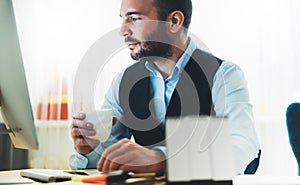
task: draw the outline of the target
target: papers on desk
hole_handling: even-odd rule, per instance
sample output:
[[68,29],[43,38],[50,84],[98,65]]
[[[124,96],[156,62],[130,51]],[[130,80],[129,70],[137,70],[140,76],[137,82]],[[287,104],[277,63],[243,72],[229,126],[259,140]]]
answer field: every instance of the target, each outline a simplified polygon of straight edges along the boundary
[[0,177],[0,184],[6,184],[4,185],[15,184],[29,184],[34,182],[33,180],[25,178],[19,177]]

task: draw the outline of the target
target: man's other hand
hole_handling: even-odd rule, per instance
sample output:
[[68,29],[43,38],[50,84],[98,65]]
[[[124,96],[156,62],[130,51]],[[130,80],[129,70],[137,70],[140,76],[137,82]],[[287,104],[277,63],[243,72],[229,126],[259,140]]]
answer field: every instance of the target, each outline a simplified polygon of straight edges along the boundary
[[101,158],[98,163],[98,170],[103,172],[107,172],[111,171],[116,170],[130,171],[139,173],[150,172],[160,173],[164,172],[165,166],[165,160],[164,155],[160,151],[152,150],[148,149],[133,142],[127,139],[123,139],[109,147],[103,153]]

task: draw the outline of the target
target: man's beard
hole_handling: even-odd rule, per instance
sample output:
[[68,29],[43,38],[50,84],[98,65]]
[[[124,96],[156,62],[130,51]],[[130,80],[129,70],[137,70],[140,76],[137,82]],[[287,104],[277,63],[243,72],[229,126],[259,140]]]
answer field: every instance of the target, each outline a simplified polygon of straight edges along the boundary
[[160,42],[152,41],[145,41],[142,46],[141,44],[141,49],[136,53],[131,53],[131,55],[132,59],[137,60],[155,60],[155,58],[168,58],[172,56],[172,46],[169,44]]
[[159,31],[155,32],[157,33],[153,33],[147,36],[147,38],[142,42],[134,38],[129,36],[130,37],[125,38],[125,42],[136,42],[140,44],[140,49],[137,53],[131,52],[131,56],[133,60],[153,60],[157,59],[168,58],[172,56],[172,42],[168,35],[160,33],[158,33]]

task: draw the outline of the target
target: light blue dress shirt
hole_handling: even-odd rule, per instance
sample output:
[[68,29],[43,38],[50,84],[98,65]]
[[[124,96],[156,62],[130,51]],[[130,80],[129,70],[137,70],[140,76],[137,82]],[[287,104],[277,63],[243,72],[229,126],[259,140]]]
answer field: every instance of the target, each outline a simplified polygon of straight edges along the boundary
[[[249,163],[258,156],[259,145],[254,124],[254,120],[252,110],[252,106],[250,103],[249,94],[246,80],[241,69],[235,64],[226,60],[219,68],[214,77],[212,92],[212,101],[214,105],[214,109],[217,116],[228,116],[231,128],[231,136],[236,170],[236,174],[242,174]],[[150,72],[150,80],[154,88],[154,93],[155,115],[160,122],[163,123],[165,118],[166,110],[171,98],[173,92],[179,80],[181,72],[183,71],[192,54],[197,48],[194,42],[191,40],[185,52],[178,61],[171,76],[164,80],[162,76],[155,68],[152,63],[145,62],[145,66]],[[70,165],[72,169],[96,168],[101,155],[106,148],[119,139],[126,138],[131,138],[131,134],[126,127],[118,123],[113,126],[111,136],[106,142],[102,143],[90,153],[86,155],[82,155],[74,150],[69,159]],[[114,116],[116,116],[122,123],[122,109],[119,102],[119,86],[125,69],[114,78],[114,79],[105,97],[103,108],[112,108]],[[166,148],[163,146],[154,148],[166,153]]]

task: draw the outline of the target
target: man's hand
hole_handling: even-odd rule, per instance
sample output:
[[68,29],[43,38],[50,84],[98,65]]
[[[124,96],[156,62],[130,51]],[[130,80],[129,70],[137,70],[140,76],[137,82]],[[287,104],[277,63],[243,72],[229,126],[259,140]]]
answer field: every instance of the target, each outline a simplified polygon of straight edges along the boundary
[[88,122],[82,121],[85,119],[86,115],[83,113],[78,113],[74,115],[73,116],[73,120],[71,126],[71,135],[77,152],[83,155],[90,153],[94,148],[100,144],[100,141],[98,140],[88,138],[88,136],[92,136],[96,134],[96,132],[93,128],[93,124]]
[[98,170],[100,171],[107,172],[115,170],[119,170],[137,172],[143,173],[144,172],[154,172],[159,173],[164,172],[165,168],[165,162],[164,155],[160,151],[152,150],[146,148],[134,143],[127,139],[124,139],[114,144],[105,150],[101,158],[98,163]]

